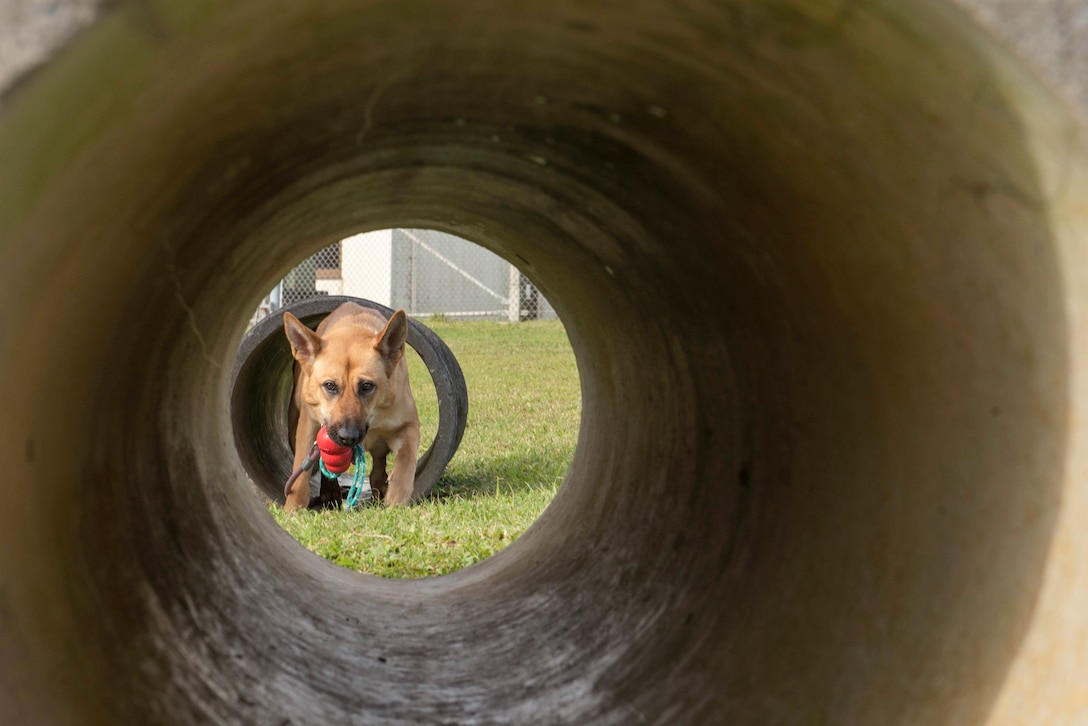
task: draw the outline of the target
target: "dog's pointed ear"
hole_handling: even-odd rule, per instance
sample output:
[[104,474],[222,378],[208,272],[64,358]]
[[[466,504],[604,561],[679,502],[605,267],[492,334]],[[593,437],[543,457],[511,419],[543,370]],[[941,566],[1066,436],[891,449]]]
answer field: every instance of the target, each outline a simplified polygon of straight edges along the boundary
[[321,338],[312,330],[306,326],[290,312],[285,312],[283,317],[284,321],[284,329],[292,350],[292,354],[299,363],[306,367],[311,366],[321,348]]
[[391,364],[396,363],[404,353],[404,347],[407,338],[408,326],[406,315],[403,310],[397,310],[389,319],[385,327],[379,336],[379,340],[375,347],[385,360]]

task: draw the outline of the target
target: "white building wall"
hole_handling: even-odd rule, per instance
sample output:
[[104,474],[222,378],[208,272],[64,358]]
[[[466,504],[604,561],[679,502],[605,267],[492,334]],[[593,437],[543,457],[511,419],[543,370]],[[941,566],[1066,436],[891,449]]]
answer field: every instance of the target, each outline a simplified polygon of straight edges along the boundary
[[367,299],[391,307],[392,295],[392,246],[393,230],[381,230],[362,234],[345,239],[342,248],[342,290],[340,294]]
[[315,289],[320,292],[323,292],[331,296],[338,296],[343,295],[344,281],[339,277],[334,279],[317,279],[315,282]]

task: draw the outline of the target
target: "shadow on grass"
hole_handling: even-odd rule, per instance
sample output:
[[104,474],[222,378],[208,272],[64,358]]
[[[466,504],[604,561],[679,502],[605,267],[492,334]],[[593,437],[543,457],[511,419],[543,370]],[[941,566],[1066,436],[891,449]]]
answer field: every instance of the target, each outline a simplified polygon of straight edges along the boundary
[[442,476],[426,499],[441,501],[456,498],[474,498],[533,491],[542,488],[557,489],[569,468],[570,456],[549,457],[530,455],[522,455],[496,459],[492,458],[453,463]]

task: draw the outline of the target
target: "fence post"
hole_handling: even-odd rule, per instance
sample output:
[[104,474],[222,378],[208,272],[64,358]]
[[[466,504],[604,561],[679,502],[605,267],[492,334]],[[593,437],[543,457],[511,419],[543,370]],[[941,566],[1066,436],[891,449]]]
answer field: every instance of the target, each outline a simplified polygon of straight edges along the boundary
[[512,264],[509,264],[509,283],[508,306],[507,314],[509,322],[519,322],[520,318],[520,300],[521,296],[520,291],[521,274],[519,269]]

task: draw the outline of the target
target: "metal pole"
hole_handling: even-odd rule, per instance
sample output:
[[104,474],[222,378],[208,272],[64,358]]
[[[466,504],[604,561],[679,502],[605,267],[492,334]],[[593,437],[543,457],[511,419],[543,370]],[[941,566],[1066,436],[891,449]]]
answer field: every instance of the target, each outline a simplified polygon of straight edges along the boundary
[[510,264],[509,269],[508,301],[507,318],[509,322],[518,322],[520,319],[520,287],[521,273],[514,265]]

